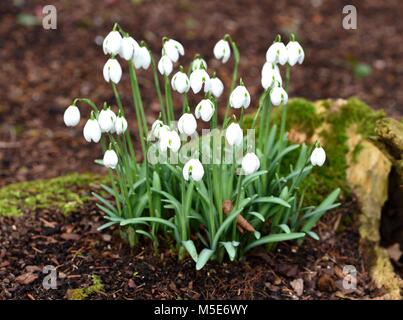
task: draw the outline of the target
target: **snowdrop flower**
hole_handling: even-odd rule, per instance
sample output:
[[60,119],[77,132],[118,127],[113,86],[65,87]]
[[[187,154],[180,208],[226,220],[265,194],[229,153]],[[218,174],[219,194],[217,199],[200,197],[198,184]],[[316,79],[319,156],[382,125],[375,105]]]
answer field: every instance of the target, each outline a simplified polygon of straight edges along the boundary
[[192,89],[192,90],[196,95],[202,88],[204,84],[204,92],[208,92],[210,89],[210,78],[206,70],[202,69],[196,69],[191,73],[190,78],[190,85]]
[[79,123],[80,119],[80,112],[77,106],[73,105],[71,105],[65,110],[64,115],[64,122],[67,127],[73,127],[77,125]]
[[188,77],[185,72],[179,71],[172,77],[171,84],[171,85],[173,89],[174,90],[181,94],[188,92],[190,88],[190,81]]
[[191,70],[193,71],[197,69],[203,69],[207,70],[207,65],[206,61],[202,58],[200,57],[196,57],[193,61],[191,66]]
[[103,163],[105,167],[113,169],[115,169],[118,163],[118,157],[115,151],[113,150],[107,150],[104,155],[103,159]]
[[242,160],[242,168],[245,174],[248,175],[255,173],[259,168],[260,166],[260,161],[256,154],[252,152],[250,152],[245,155]]
[[226,139],[229,145],[233,146],[234,145],[238,146],[242,144],[243,136],[243,132],[238,123],[231,123],[226,130],[225,137],[226,135]]
[[118,84],[121,79],[122,75],[122,71],[121,67],[119,63],[116,59],[110,58],[105,64],[103,70],[103,74],[105,81],[109,83],[111,81],[116,84]]
[[162,121],[158,119],[159,120],[155,120],[151,127],[150,133],[152,138],[156,138],[159,139],[160,135],[160,131],[163,126],[164,128],[164,125]]
[[207,99],[202,99],[196,107],[195,111],[195,115],[197,119],[201,118],[204,122],[209,122],[214,114],[215,109],[214,105],[211,100]]
[[325,150],[321,147],[315,147],[315,148],[312,153],[310,159],[312,165],[315,166],[322,166],[324,163],[326,159],[326,155]]
[[159,145],[160,149],[162,152],[166,152],[168,148],[172,150],[174,152],[178,152],[179,149],[181,144],[180,138],[178,134],[175,130],[169,130],[166,132],[163,133],[165,134],[160,134],[160,140]]
[[197,182],[197,181],[201,181],[204,175],[204,170],[203,166],[199,160],[197,159],[189,159],[191,160],[187,161],[183,168],[183,177],[187,182],[190,179]]
[[210,79],[210,90],[213,95],[217,98],[218,98],[222,95],[224,88],[224,86],[221,80],[217,77],[214,77]]
[[111,31],[105,38],[103,42],[103,48],[104,54],[109,54],[114,55],[119,53],[121,46],[122,41],[122,37],[118,31]]
[[184,49],[183,45],[179,42],[175,40],[171,39],[168,39],[168,40],[164,42],[162,53],[164,55],[168,56],[169,59],[174,63],[178,61],[180,55],[184,56]]
[[282,80],[281,75],[279,69],[277,65],[272,63],[266,62],[263,67],[262,70],[262,76],[261,81],[262,87],[266,90],[270,87],[278,83],[282,86]]
[[114,112],[108,107],[101,110],[98,117],[99,128],[100,127],[102,132],[110,132],[114,131],[115,127],[116,116]]
[[180,133],[185,134],[189,136],[195,133],[195,132],[197,128],[197,123],[195,117],[190,113],[186,113],[182,115],[178,121],[178,129]]
[[136,40],[131,37],[124,37],[121,42],[121,46],[120,48],[119,55],[124,59],[128,61],[132,59],[136,54],[140,47],[139,46]]
[[83,130],[83,134],[86,141],[90,143],[92,141],[96,143],[100,142],[101,136],[101,129],[95,117],[94,113],[92,113],[90,118],[86,123]]
[[128,125],[127,121],[124,117],[123,115],[119,114],[115,121],[114,126],[115,132],[119,135],[123,133],[127,130]]
[[230,106],[236,109],[243,107],[245,109],[249,107],[251,99],[248,91],[244,85],[238,85],[232,92],[230,96]]
[[295,39],[294,35],[292,35],[292,37],[286,47],[288,54],[288,62],[290,66],[294,66],[297,62],[302,65],[305,56],[304,51],[302,47]]
[[169,76],[173,69],[173,64],[169,57],[165,55],[163,55],[159,61],[158,64],[158,69],[161,74],[162,75]]
[[284,65],[288,60],[288,52],[285,46],[282,42],[278,41],[275,41],[268,49],[266,54],[266,58],[267,62],[271,63]]
[[221,60],[222,63],[226,63],[229,59],[231,54],[231,51],[230,46],[227,40],[221,39],[216,44],[213,51],[216,59]]
[[271,101],[274,106],[277,106],[281,104],[287,104],[288,100],[288,95],[286,91],[280,86],[278,85],[273,88],[270,93],[270,97]]
[[135,55],[133,56],[132,60],[136,69],[138,69],[143,68],[144,70],[148,69],[151,63],[151,58],[150,53],[146,47],[140,46]]

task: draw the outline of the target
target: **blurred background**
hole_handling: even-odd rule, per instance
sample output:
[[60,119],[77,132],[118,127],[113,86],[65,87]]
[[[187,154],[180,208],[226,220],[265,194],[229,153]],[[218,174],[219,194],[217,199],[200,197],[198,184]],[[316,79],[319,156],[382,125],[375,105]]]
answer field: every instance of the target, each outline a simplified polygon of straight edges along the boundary
[[[252,105],[256,106],[261,89],[260,72],[265,59],[265,51],[279,32],[288,43],[288,35],[295,32],[307,55],[304,64],[293,68],[290,90],[290,97],[305,97],[309,99],[359,97],[376,109],[383,108],[391,117],[400,118],[403,114],[403,3],[398,0],[333,1],[317,0],[294,1],[256,0],[195,1],[187,0],[44,0],[2,0],[0,4],[0,186],[13,182],[50,177],[74,171],[101,171],[92,161],[101,155],[97,145],[86,143],[82,136],[83,118],[79,128],[69,129],[64,126],[63,113],[74,97],[89,97],[99,105],[106,101],[115,106],[111,87],[103,80],[102,69],[106,59],[102,51],[102,41],[116,21],[137,40],[145,40],[156,54],[160,54],[162,37],[167,36],[184,43],[186,54],[180,61],[185,67],[198,52],[207,60],[209,68],[218,69],[218,76],[229,86],[232,69],[232,61],[222,66],[213,57],[212,50],[216,42],[226,33],[230,33],[240,49],[241,57],[240,75],[252,94]],[[158,115],[159,108],[153,87],[151,70],[139,72],[140,84],[149,123]],[[343,7],[350,4],[356,6],[358,17],[357,30],[346,30],[342,27]],[[57,30],[45,30],[42,25],[43,6],[53,4],[57,10]],[[129,79],[126,71],[119,86],[126,109],[132,111]],[[87,118],[89,108],[83,107],[82,117]]]

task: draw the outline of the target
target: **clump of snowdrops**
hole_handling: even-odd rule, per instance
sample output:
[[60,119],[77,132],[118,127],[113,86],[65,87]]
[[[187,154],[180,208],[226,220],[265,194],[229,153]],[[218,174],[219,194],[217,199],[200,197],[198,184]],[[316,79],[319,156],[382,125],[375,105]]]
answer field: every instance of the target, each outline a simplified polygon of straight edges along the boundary
[[[116,225],[120,226],[121,234],[135,247],[141,237],[149,238],[156,248],[161,241],[174,239],[180,260],[188,253],[199,270],[210,260],[222,261],[227,253],[230,260],[241,258],[254,247],[265,246],[272,250],[278,241],[301,240],[308,236],[320,240],[312,229],[320,218],[333,207],[340,190],[335,190],[316,207],[304,207],[301,183],[315,166],[322,166],[327,158],[324,149],[317,143],[313,146],[290,144],[285,129],[287,113],[288,89],[292,67],[304,61],[304,50],[294,37],[285,46],[279,35],[268,49],[261,75],[262,92],[251,127],[246,130],[244,123],[244,114],[251,104],[251,98],[247,88],[238,74],[240,55],[235,42],[226,34],[213,48],[214,57],[226,65],[233,57],[233,75],[227,102],[223,99],[224,85],[215,71],[209,70],[205,59],[198,54],[187,69],[177,63],[185,53],[184,45],[173,39],[163,37],[161,55],[158,62],[143,40],[139,43],[117,24],[104,40],[103,51],[108,57],[103,69],[104,80],[110,84],[115,97],[116,106],[98,106],[88,98],[76,98],[63,114],[66,126],[77,126],[80,121],[80,109],[88,105],[91,111],[83,130],[86,142],[100,143],[104,151],[103,159],[95,161],[109,169],[110,185],[101,185],[109,196],[94,194],[98,201],[97,205],[105,214],[106,223],[99,230]],[[160,116],[151,125],[147,123],[137,76],[139,69],[149,70],[155,85],[155,93],[160,105]],[[128,63],[135,119],[126,118],[127,106],[123,106],[118,86],[122,76],[121,63]],[[143,161],[138,162],[128,127],[136,122]],[[270,122],[271,109],[283,104],[280,128]],[[182,96],[182,114],[176,122],[173,101],[174,93]],[[281,164],[285,157],[298,152],[296,163],[286,169]],[[211,129],[199,136],[198,123],[207,122]],[[193,107],[188,104],[190,94],[198,95],[199,103]],[[225,115],[220,124],[218,114],[219,108],[225,108]],[[285,67],[285,81],[281,75],[281,66]]]

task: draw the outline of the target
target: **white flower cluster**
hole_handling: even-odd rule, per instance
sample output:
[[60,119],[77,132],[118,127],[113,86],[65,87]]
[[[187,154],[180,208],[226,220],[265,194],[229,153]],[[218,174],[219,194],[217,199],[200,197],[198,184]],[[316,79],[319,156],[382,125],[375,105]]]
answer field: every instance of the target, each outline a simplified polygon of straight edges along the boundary
[[268,49],[266,53],[266,61],[262,69],[261,80],[262,87],[266,90],[270,90],[270,98],[273,105],[277,106],[281,104],[287,104],[288,100],[288,95],[282,86],[282,80],[280,71],[278,65],[285,65],[287,62],[289,66],[293,66],[297,63],[302,64],[304,59],[304,51],[300,44],[295,39],[294,35],[292,35],[290,40],[286,47],[281,41],[279,36],[272,45]]

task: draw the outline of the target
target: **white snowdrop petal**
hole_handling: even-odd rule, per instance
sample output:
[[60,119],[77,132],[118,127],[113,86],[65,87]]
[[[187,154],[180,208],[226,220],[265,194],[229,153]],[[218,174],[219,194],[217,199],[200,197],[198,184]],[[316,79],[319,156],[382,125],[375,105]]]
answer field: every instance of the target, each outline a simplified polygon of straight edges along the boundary
[[119,116],[118,118],[117,116],[115,123],[114,128],[115,126],[115,132],[119,135],[123,133],[127,130],[128,125],[127,121],[123,116]]
[[115,169],[118,163],[118,157],[115,151],[113,150],[107,150],[104,155],[103,159],[103,163],[105,167],[113,169]]
[[183,177],[187,182],[191,179],[194,181],[201,181],[204,175],[204,170],[203,166],[199,160],[197,159],[191,159],[186,162],[186,163],[183,168]]
[[259,169],[260,165],[260,161],[256,154],[251,152],[252,153],[247,153],[242,160],[242,164],[241,162],[242,168],[243,170],[246,175],[249,175],[254,173]]
[[242,143],[243,139],[243,134],[242,130],[239,125],[240,124],[235,123],[231,123],[226,130],[225,137],[226,135],[226,139],[229,145],[233,146],[234,145],[238,146]]
[[224,86],[222,82],[218,77],[215,77],[210,79],[210,89],[213,95],[217,98],[218,98],[222,95],[224,88]]
[[105,38],[103,44],[103,49],[105,54],[118,54],[120,50],[121,46],[122,38],[119,32],[117,31],[111,31]]
[[229,59],[231,54],[230,46],[227,40],[222,39],[218,41],[214,47],[213,52],[216,59],[221,60],[222,63],[226,63]]
[[80,112],[77,106],[73,105],[71,105],[65,110],[63,118],[64,120],[65,125],[69,127],[73,127],[77,125],[80,121]]

